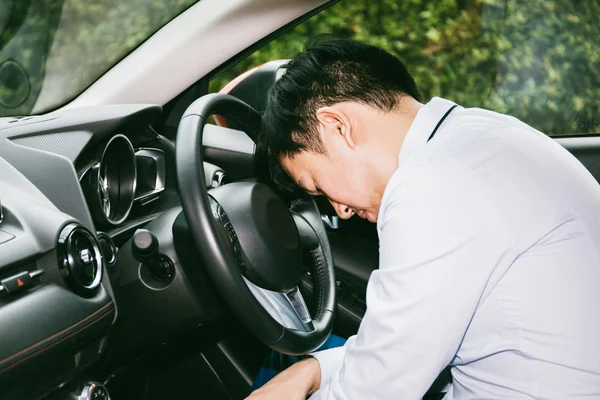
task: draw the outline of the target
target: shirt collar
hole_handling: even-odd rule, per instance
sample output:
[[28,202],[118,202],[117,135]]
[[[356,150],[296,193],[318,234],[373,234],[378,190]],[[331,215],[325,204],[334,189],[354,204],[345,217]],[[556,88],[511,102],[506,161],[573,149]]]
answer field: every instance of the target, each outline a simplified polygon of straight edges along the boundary
[[411,157],[418,148],[425,144],[438,123],[448,111],[455,103],[451,101],[438,97],[434,97],[419,110],[406,135],[398,157],[398,163],[400,165],[404,161]]
[[[410,158],[420,147],[426,144],[429,137],[439,122],[455,103],[438,97],[434,97],[419,110],[406,135],[398,157],[398,165]],[[378,234],[381,234],[382,223],[390,191],[389,182],[384,191],[380,207],[377,225]]]

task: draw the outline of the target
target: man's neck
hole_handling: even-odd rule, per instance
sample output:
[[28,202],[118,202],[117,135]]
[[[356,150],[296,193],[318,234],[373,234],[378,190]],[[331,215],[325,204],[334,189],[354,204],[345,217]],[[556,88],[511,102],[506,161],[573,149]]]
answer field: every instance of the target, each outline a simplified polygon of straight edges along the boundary
[[380,121],[378,121],[380,136],[378,139],[377,152],[380,155],[375,163],[379,169],[380,179],[379,178],[381,195],[382,195],[385,187],[393,174],[398,167],[398,159],[400,152],[411,126],[419,111],[424,105],[411,97],[407,97],[402,100],[398,109],[386,114],[382,115]]

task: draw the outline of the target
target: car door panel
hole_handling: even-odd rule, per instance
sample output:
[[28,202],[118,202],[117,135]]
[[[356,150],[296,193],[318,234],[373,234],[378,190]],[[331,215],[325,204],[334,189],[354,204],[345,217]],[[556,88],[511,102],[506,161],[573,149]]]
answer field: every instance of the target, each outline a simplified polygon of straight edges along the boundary
[[596,180],[600,182],[600,136],[588,136],[584,137],[566,137],[556,138],[555,140],[569,151],[585,166],[596,179]]

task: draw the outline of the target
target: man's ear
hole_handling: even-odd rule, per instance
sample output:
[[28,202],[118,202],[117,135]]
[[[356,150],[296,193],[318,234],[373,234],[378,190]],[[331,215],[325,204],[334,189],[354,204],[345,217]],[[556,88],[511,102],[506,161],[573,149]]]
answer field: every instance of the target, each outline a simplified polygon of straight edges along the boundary
[[324,127],[324,134],[330,134],[339,139],[343,139],[350,148],[354,148],[356,145],[353,135],[352,125],[350,116],[337,104],[319,108],[316,112],[316,117],[320,125]]

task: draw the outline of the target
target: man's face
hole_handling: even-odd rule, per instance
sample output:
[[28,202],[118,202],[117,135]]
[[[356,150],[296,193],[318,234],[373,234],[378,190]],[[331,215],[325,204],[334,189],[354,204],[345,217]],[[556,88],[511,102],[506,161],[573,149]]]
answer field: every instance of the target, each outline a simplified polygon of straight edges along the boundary
[[331,154],[317,154],[310,152],[303,152],[291,158],[287,157],[282,159],[281,164],[286,171],[298,185],[312,195],[323,195],[329,200],[338,215],[344,219],[350,218],[354,213],[372,222],[376,223],[381,199],[374,196],[365,179],[364,173],[335,153]]
[[374,186],[374,180],[369,177],[370,161],[364,159],[361,153],[350,148],[340,140],[334,140],[323,140],[327,154],[316,154],[312,152],[305,151],[293,157],[286,157],[281,160],[282,166],[294,181],[311,195],[323,195],[329,200],[338,215],[344,219],[349,218],[355,213],[359,216],[372,222],[377,222],[381,197]]
[[282,167],[297,184],[312,195],[323,195],[328,199],[340,217],[346,219],[351,217],[354,213],[372,222],[377,221],[382,198],[387,183],[397,168],[398,155],[405,136],[418,110],[422,105],[410,97],[402,103],[404,107],[403,111],[384,113],[359,103],[346,102],[320,108],[316,113],[318,134],[324,150],[323,154],[305,151],[292,157],[285,157],[280,160]]

